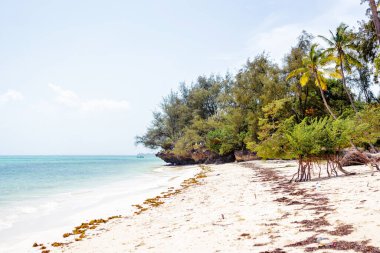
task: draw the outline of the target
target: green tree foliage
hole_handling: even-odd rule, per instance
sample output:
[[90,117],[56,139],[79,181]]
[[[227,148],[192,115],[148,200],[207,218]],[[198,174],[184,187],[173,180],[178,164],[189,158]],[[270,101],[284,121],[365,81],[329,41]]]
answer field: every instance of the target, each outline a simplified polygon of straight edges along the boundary
[[342,83],[346,93],[355,112],[357,112],[357,109],[354,103],[351,92],[348,88],[346,83],[345,70],[351,73],[352,66],[358,67],[362,67],[362,65],[354,53],[356,48],[353,40],[354,36],[353,32],[347,30],[349,26],[342,24],[337,27],[335,34],[330,31],[332,37],[329,39],[323,36],[318,36],[321,38],[326,42],[327,42],[328,46],[324,51],[327,55],[335,61],[336,67],[340,69],[340,74],[342,78]]
[[258,139],[257,133],[258,129],[259,118],[262,117],[262,108],[266,105],[274,100],[283,98],[286,95],[288,87],[281,72],[281,69],[275,64],[271,62],[266,54],[261,54],[252,61],[248,61],[246,65],[240,70],[236,76],[236,80],[234,88],[232,90],[232,94],[237,107],[239,108],[239,111],[246,120],[241,124],[242,131],[246,132],[246,141],[257,141]]
[[356,115],[354,119],[354,123],[352,127],[353,131],[352,138],[355,143],[360,146],[374,144],[379,143],[380,139],[380,107],[377,103],[377,105],[368,106],[357,115]]
[[350,146],[350,140],[352,136],[352,131],[353,121],[350,119],[341,119],[343,118],[334,119],[330,117],[326,117],[322,118],[316,118],[314,119],[306,118],[300,123],[294,126],[287,135],[287,138],[289,142],[289,146],[291,153],[298,157],[316,157],[325,155],[334,154],[345,148]]
[[318,49],[318,44],[313,44],[310,49],[309,53],[302,61],[304,65],[300,68],[294,70],[288,74],[287,79],[295,77],[300,76],[299,80],[301,85],[304,86],[309,82],[311,78],[314,80],[315,85],[319,88],[323,102],[326,108],[332,117],[337,118],[327,102],[324,92],[327,88],[328,80],[327,82],[326,76],[334,78],[341,78],[341,74],[336,71],[327,71],[325,67],[332,59],[331,57],[324,55],[322,51]]
[[[379,49],[373,22],[363,20],[355,32],[344,25],[339,26],[330,38],[323,37],[328,46],[325,50],[313,43],[313,36],[303,31],[296,44],[285,57],[282,67],[276,64],[265,54],[260,54],[248,61],[236,74],[200,76],[191,85],[181,84],[177,92],[172,92],[163,99],[158,112],[153,113],[153,120],[145,134],[136,138],[136,142],[153,149],[161,148],[178,156],[183,156],[196,151],[208,151],[221,155],[229,155],[236,151],[251,151],[263,158],[294,158],[332,155],[353,144],[366,148],[372,144],[379,145],[380,127],[379,100],[369,88],[378,81],[373,73],[377,62]],[[357,94],[348,89],[356,86]]]
[[291,113],[288,109],[290,105],[291,98],[283,98],[285,99],[276,100],[269,104],[263,108],[264,117],[259,119],[259,127],[258,136],[259,142],[247,142],[247,148],[252,151],[257,153],[260,157],[265,159],[278,157],[279,158],[291,158],[292,155],[288,152],[287,144],[286,133],[293,125],[295,123]]

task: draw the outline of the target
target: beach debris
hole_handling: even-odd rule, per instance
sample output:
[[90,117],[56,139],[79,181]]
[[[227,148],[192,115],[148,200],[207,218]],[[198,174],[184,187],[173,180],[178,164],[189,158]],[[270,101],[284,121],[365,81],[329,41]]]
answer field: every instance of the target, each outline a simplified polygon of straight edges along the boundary
[[[256,243],[252,246],[259,247],[260,247],[268,245],[268,243]],[[268,252],[270,251],[266,251],[264,252]]]
[[[67,238],[71,236],[78,236],[74,238],[74,241],[80,241],[85,238],[86,238],[86,234],[87,230],[91,230],[95,229],[101,224],[109,222],[111,220],[121,218],[123,217],[120,215],[114,215],[116,216],[111,216],[106,219],[94,219],[75,227],[72,231],[72,232],[63,234],[63,238]],[[55,242],[51,245],[54,247],[59,247],[64,245],[68,243],[66,243]]]
[[[329,199],[320,193],[308,193],[306,189],[298,189],[299,185],[295,184],[284,183],[286,177],[280,177],[275,170],[255,168],[257,171],[262,182],[269,181],[275,182],[276,186],[272,187],[271,192],[275,194],[284,194],[279,198],[273,200],[287,205],[294,204],[303,204],[306,210],[314,210],[317,218],[311,219],[307,219],[300,221],[295,221],[292,223],[300,224],[301,228],[300,231],[314,232],[317,233],[303,240],[286,245],[285,247],[304,247],[304,252],[312,252],[324,249],[330,249],[342,251],[352,250],[351,251],[367,253],[380,253],[380,248],[368,245],[369,240],[360,242],[332,239],[327,236],[321,236],[321,233],[336,236],[343,236],[351,234],[354,230],[354,226],[347,224],[341,224],[331,231],[326,228],[331,225],[326,218],[335,209],[329,205]],[[296,200],[292,201],[288,196],[301,197],[307,200],[300,202]],[[288,211],[280,218],[283,219],[291,215]],[[316,190],[320,188],[320,183],[318,182],[312,190]],[[284,251],[264,251],[260,253],[269,252],[286,252]],[[252,167],[253,165],[247,164],[246,167]],[[298,214],[294,213],[295,217]]]
[[353,231],[353,226],[348,224],[345,225],[341,224],[343,225],[339,225],[334,231],[330,231],[329,234],[337,236],[343,236],[351,234],[354,230]]
[[291,244],[284,246],[287,247],[296,247],[309,245],[315,243],[317,243],[317,239],[315,235],[314,235],[310,237],[309,237],[304,240]]
[[312,220],[305,220],[292,222],[294,223],[303,224],[301,225],[307,229],[307,230],[304,231],[313,231],[320,227],[327,226],[331,225],[330,224],[326,219],[326,215],[322,216]]
[[380,248],[372,246],[367,245],[369,241],[354,242],[350,241],[336,241],[322,245],[318,245],[317,247],[309,247],[305,248],[306,253],[307,252],[311,252],[316,251],[322,249],[332,249],[336,250],[345,251],[351,250],[356,252],[371,253],[380,253]]
[[134,205],[131,205],[137,208],[139,210],[135,212],[133,213],[137,215],[138,215],[147,210],[149,209],[147,208],[146,208],[138,204]]
[[276,248],[275,250],[269,251],[263,251],[259,253],[286,253],[286,251],[285,251],[280,248]]
[[51,245],[54,247],[59,247],[64,245],[64,243],[57,242],[53,242]]
[[239,238],[239,240],[243,238],[244,239],[251,239],[251,235],[248,233],[243,233],[239,236],[238,240]]
[[280,202],[288,202],[291,200],[289,198],[285,197],[280,197],[282,198],[278,198],[273,201]]
[[159,196],[155,196],[157,197],[151,198],[146,199],[143,203],[152,207],[156,207],[160,205],[164,204],[164,202],[159,200],[162,198]]
[[66,238],[74,234],[70,233],[65,233],[64,235],[63,233],[63,238]]
[[316,241],[320,246],[324,246],[330,243],[331,243],[330,239],[325,237],[318,237],[316,240]]
[[227,223],[225,224],[221,223],[217,223],[213,222],[212,225],[217,226],[228,226],[234,224],[232,223]]
[[164,192],[161,192],[161,194],[153,198],[149,198],[144,201],[142,205],[138,204],[132,205],[134,207],[138,209],[135,213],[133,214],[138,215],[145,211],[149,210],[149,207],[157,207],[165,203],[162,199],[164,198],[168,198],[181,192],[185,189],[190,187],[190,186],[199,184],[202,183],[198,180],[207,177],[206,172],[208,172],[211,170],[208,166],[204,165],[200,165],[201,171],[193,177],[185,180],[180,184],[181,188],[179,189],[174,190],[174,188],[169,186],[168,191]]

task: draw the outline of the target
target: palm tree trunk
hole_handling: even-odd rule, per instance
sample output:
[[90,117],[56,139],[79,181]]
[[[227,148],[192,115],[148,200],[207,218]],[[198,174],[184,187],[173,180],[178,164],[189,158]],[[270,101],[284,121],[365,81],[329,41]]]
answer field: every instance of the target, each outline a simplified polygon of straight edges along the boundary
[[380,21],[378,15],[377,8],[377,4],[376,6],[375,0],[369,0],[370,7],[372,12],[372,16],[373,22],[375,26],[377,37],[380,44]]
[[[324,94],[324,91],[323,91],[319,82],[318,80],[318,85],[323,101],[326,108],[329,112],[332,117],[336,120],[337,118],[333,112],[332,111],[328,104]],[[358,150],[354,143],[350,139],[350,143],[353,148],[357,150]]]
[[321,87],[322,86],[318,85],[323,101],[326,108],[330,114],[334,119],[338,119],[337,118],[333,112],[332,111],[327,102],[325,97],[324,92]]
[[[352,97],[346,85],[346,81],[343,68],[342,57],[339,58],[341,58],[340,65],[342,76],[342,80],[343,86],[349,98],[351,105],[353,108],[356,114],[358,114],[358,111],[355,105],[354,104]],[[374,152],[377,152],[377,150],[374,146],[373,144],[369,143],[370,146],[373,151],[374,149]],[[351,145],[357,150],[359,149],[354,144],[351,139],[350,141]],[[360,120],[360,115],[359,118]]]
[[348,96],[352,107],[354,109],[355,113],[358,113],[357,109],[355,105],[352,97],[350,91],[349,91],[347,86],[346,83],[346,79],[344,74],[344,70],[342,61],[342,57],[341,55],[340,64],[341,71],[342,77],[342,81],[344,89]]

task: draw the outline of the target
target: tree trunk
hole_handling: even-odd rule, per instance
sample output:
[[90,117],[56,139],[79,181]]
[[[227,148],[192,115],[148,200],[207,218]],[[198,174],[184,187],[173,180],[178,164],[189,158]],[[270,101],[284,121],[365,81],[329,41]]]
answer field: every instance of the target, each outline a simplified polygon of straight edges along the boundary
[[[358,113],[358,111],[355,105],[350,92],[348,89],[347,84],[346,86],[346,81],[344,73],[342,58],[342,56],[340,56],[340,69],[341,67],[342,80],[343,86],[349,98],[351,105],[357,115]],[[377,149],[372,145],[374,144],[369,143],[369,144],[371,148],[374,152],[377,152]],[[351,145],[355,150],[359,150],[358,149],[354,144],[351,139],[350,141]],[[360,119],[361,119],[360,115],[359,118]]]
[[308,109],[307,108],[307,102],[309,94],[309,90],[308,86],[306,86],[305,97],[304,106],[304,110]]
[[348,96],[350,101],[351,105],[355,112],[356,113],[358,112],[353,100],[353,99],[349,90],[348,89],[348,88],[346,84],[346,79],[344,73],[343,63],[342,60],[342,56],[340,56],[340,65],[342,77],[342,81],[344,89]]
[[372,18],[375,26],[377,37],[380,44],[380,21],[378,16],[377,7],[375,0],[369,0],[370,7],[372,12]]
[[337,119],[337,118],[333,112],[332,111],[327,102],[325,97],[324,92],[321,87],[322,86],[318,85],[319,87],[320,92],[325,106],[328,111],[333,118],[336,119]]

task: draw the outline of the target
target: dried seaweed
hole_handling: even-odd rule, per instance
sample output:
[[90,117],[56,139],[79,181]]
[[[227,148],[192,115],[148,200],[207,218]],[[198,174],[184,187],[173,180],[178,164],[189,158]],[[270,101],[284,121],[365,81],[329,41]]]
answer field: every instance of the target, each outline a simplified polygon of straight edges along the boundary
[[277,249],[270,251],[263,251],[259,253],[285,253],[287,252],[281,249],[282,248],[277,248]]
[[342,225],[338,226],[334,231],[329,232],[329,234],[337,236],[343,236],[351,234],[353,231],[353,226],[351,225]]

